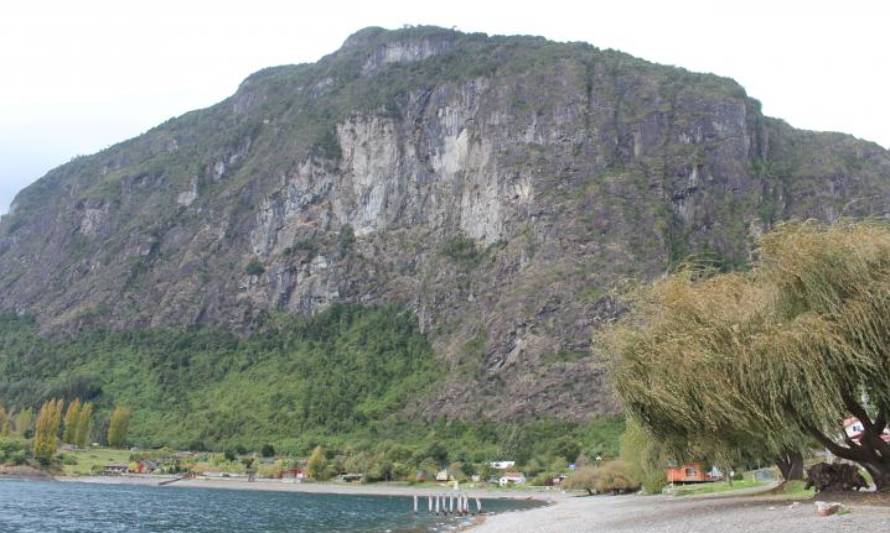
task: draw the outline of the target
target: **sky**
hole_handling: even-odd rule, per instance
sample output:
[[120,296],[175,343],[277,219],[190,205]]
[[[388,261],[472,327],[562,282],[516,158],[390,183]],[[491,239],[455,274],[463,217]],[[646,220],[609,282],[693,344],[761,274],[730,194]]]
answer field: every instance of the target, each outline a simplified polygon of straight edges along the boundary
[[694,0],[646,1],[638,0],[506,2],[474,0],[349,2],[338,0],[293,1],[153,0],[149,2],[93,0],[4,0],[0,6],[0,213],[4,213],[17,191],[74,156],[93,153],[192,109],[206,107],[232,94],[245,76],[266,66],[311,62],[337,49],[350,34],[369,25],[395,29],[407,24],[430,24],[472,32],[540,35],[556,41],[586,41],[600,48],[616,48],[648,60],[734,78],[763,103],[764,112],[805,129],[847,132],[890,148],[890,3],[878,1],[804,1],[750,0],[734,2]]

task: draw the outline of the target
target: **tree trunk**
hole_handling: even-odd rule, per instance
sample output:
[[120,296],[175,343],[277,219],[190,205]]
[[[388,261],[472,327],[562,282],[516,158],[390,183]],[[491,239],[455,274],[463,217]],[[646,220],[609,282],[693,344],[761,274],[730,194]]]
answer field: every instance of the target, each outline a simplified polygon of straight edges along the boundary
[[857,463],[870,474],[878,492],[890,492],[890,443],[885,442],[882,437],[883,431],[887,427],[888,417],[887,410],[882,406],[874,420],[869,416],[865,409],[848,394],[842,397],[849,411],[863,424],[862,436],[856,441],[848,437],[844,436],[844,444],[837,443],[822,432],[813,423],[802,423],[803,428],[832,453],[837,456]]
[[804,480],[803,455],[799,450],[790,450],[783,453],[776,459],[776,463],[780,471],[782,476],[785,481],[800,480]]
[[875,483],[877,492],[890,492],[890,466],[883,464],[873,465],[875,464],[868,464],[863,466],[872,478],[873,482]]

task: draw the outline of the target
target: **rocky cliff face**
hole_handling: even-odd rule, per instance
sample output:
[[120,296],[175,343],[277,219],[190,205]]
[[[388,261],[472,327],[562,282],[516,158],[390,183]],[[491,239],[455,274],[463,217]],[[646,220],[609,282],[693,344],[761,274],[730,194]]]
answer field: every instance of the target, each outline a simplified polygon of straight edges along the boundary
[[491,37],[426,27],[391,31],[370,28],[353,35],[340,50],[312,65],[277,67],[254,73],[224,102],[169,121],[139,137],[59,167],[21,193],[0,224],[0,309],[35,315],[46,332],[101,326],[132,328],[209,323],[250,333],[272,312],[311,314],[334,302],[399,303],[414,310],[441,357],[444,386],[424,407],[426,413],[460,416],[488,415],[519,417],[546,413],[575,417],[617,409],[605,383],[603,355],[591,350],[591,331],[620,312],[609,292],[625,280],[657,276],[693,253],[732,269],[746,263],[753,238],[772,224],[791,217],[886,216],[890,192],[890,154],[879,146],[844,135],[803,132],[761,114],[758,103],[732,80],[662,66],[584,44],[559,44],[531,37]]

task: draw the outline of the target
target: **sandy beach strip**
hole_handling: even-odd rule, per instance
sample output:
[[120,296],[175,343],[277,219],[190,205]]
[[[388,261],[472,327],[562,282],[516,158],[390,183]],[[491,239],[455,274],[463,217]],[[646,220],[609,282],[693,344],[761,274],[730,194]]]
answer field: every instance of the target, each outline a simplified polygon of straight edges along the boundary
[[[415,495],[425,498],[432,495],[453,493],[453,487],[444,485],[438,487],[398,485],[384,483],[362,484],[353,484],[322,482],[291,483],[273,479],[261,479],[251,482],[241,479],[219,478],[185,479],[174,482],[170,487],[289,492],[348,495],[403,496],[410,497]],[[505,490],[483,488],[460,487],[460,492],[471,498],[536,500],[550,504],[573,496],[557,490],[546,491],[513,489]],[[121,476],[102,476],[56,477],[56,481],[112,484],[156,485],[175,478],[171,476],[139,475],[123,475]]]

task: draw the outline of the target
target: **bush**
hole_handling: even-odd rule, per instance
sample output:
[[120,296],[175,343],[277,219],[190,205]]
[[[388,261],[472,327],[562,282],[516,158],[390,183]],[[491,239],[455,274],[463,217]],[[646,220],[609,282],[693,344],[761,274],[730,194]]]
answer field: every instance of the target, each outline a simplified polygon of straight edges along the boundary
[[8,437],[0,437],[0,463],[10,463],[21,464],[25,461],[17,462],[16,461],[19,457],[26,459],[29,452],[28,442],[23,439]]
[[586,490],[588,494],[617,493],[633,492],[640,489],[640,484],[631,477],[625,464],[620,460],[613,460],[596,467],[584,467],[580,468],[567,478],[564,485],[567,489]]
[[262,456],[267,458],[275,456],[275,447],[271,444],[267,443],[262,446],[260,452]]
[[261,275],[266,272],[264,265],[260,260],[256,258],[252,258],[245,268],[245,272],[249,275],[253,276],[257,276]]
[[471,264],[477,263],[480,256],[476,246],[476,241],[461,233],[446,240],[441,247],[441,254],[455,261]]
[[530,485],[535,486],[551,486],[553,483],[553,478],[556,476],[545,473],[541,473],[536,476],[530,480]]
[[282,476],[284,469],[284,462],[280,459],[271,464],[260,464],[257,468],[257,474],[259,477],[270,478],[279,478]]
[[14,465],[22,465],[26,463],[28,458],[28,452],[25,450],[17,450],[10,455],[7,460],[10,463]]

